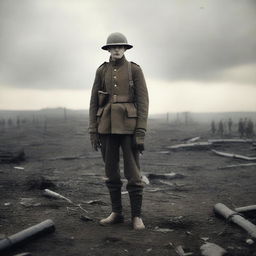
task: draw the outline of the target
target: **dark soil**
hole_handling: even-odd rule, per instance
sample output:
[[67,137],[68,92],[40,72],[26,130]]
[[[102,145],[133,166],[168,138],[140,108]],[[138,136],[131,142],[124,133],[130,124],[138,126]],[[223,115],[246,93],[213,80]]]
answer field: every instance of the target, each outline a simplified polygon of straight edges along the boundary
[[[146,141],[146,150],[141,157],[142,173],[162,174],[173,172],[184,175],[186,177],[167,180],[152,180],[153,184],[145,185],[143,207],[143,217],[146,227],[144,231],[137,232],[131,229],[129,199],[127,194],[123,195],[125,223],[109,227],[103,227],[98,224],[99,220],[110,213],[109,197],[104,181],[104,166],[99,152],[92,152],[87,131],[88,123],[82,118],[70,117],[67,121],[56,119],[49,120],[46,131],[44,123],[35,125],[27,123],[22,127],[2,131],[0,141],[1,145],[6,146],[10,149],[24,148],[26,160],[18,164],[0,164],[0,237],[9,236],[26,228],[51,218],[55,224],[56,229],[54,233],[44,235],[8,252],[0,254],[8,256],[21,252],[30,252],[34,255],[41,256],[46,256],[123,255],[177,255],[173,247],[182,245],[185,251],[192,252],[196,255],[200,255],[200,247],[206,238],[228,250],[233,255],[256,255],[256,245],[247,245],[246,240],[249,236],[244,230],[229,222],[213,214],[213,206],[220,202],[231,208],[255,204],[256,184],[256,166],[225,169],[218,168],[233,164],[246,163],[246,161],[222,157],[216,155],[208,149],[204,150],[183,150],[172,152],[166,152],[166,146],[183,143],[185,138],[200,136],[202,141],[212,138],[219,138],[209,134],[209,127],[203,124],[179,125],[161,123],[153,120],[149,120],[149,129]],[[251,143],[237,144],[220,144],[216,149],[227,152],[255,156],[256,152],[253,148]],[[70,199],[76,204],[80,203],[87,213],[63,200],[48,198],[42,195],[45,188],[51,189]],[[25,207],[20,204],[21,198],[32,198],[41,205]],[[245,216],[256,225],[256,217],[254,213]],[[158,232],[159,227],[174,230],[169,232]],[[81,218],[83,214],[93,219],[92,221]],[[100,200],[99,203],[87,203],[91,200]],[[24,170],[13,168],[18,166],[24,167]],[[238,134],[233,134],[233,139]]]

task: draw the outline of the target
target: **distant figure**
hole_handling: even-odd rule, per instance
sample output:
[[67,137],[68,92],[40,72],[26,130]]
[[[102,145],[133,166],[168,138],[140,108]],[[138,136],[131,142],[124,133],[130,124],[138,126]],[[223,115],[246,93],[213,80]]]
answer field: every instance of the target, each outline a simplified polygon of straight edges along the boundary
[[246,133],[246,137],[252,137],[254,134],[254,125],[251,119],[249,119],[247,123],[246,130],[245,128]]
[[241,138],[244,136],[245,128],[244,122],[242,118],[240,118],[238,125],[238,131],[240,135]]
[[11,127],[13,122],[12,123],[12,119],[10,117],[8,120],[8,126]]
[[232,128],[233,122],[231,118],[229,118],[228,123],[228,132],[230,136],[232,132]]
[[218,133],[219,133],[222,138],[224,134],[224,126],[222,120],[220,120],[218,128]]
[[16,124],[19,129],[20,126],[20,119],[21,118],[17,117]]
[[211,132],[214,136],[216,132],[216,128],[215,123],[213,120],[211,123]]

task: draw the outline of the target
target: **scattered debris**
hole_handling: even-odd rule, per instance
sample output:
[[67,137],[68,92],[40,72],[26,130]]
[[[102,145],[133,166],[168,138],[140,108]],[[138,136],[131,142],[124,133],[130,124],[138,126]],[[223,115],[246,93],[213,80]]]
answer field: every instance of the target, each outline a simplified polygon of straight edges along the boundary
[[250,139],[209,139],[208,142],[214,144],[229,143],[253,143],[254,140]]
[[36,207],[41,205],[40,201],[39,203],[35,198],[21,198],[20,204],[24,206],[25,207]]
[[227,251],[221,247],[216,244],[207,242],[207,243],[204,244],[200,247],[201,253],[203,256],[221,256],[228,252]]
[[26,252],[22,253],[16,254],[13,256],[31,256],[33,255],[29,252]]
[[65,200],[70,203],[73,204],[73,202],[69,199],[61,195],[60,194],[53,191],[49,189],[44,189],[44,196],[51,197],[57,199],[61,199]]
[[156,153],[163,154],[170,154],[170,151],[160,151]]
[[18,163],[24,161],[25,161],[25,154],[24,149],[20,149],[16,151],[12,152],[2,149],[0,149],[0,163]]
[[240,159],[250,161],[255,161],[256,159],[256,157],[249,157],[241,155],[230,153],[222,152],[214,150],[210,150],[213,152],[218,155],[231,158]]
[[173,232],[174,230],[175,229],[163,228],[159,228],[158,226],[156,227],[155,227],[154,231],[165,233],[169,232]]
[[195,254],[192,252],[185,252],[182,246],[180,245],[176,247],[175,248],[175,252],[180,256],[187,256]]
[[93,219],[88,216],[84,215],[80,215],[80,219],[83,221],[88,222],[89,221],[93,221]]
[[169,146],[166,147],[171,150],[188,149],[196,149],[200,150],[205,149],[209,149],[212,144],[213,143],[207,142],[197,142],[193,143],[188,143],[180,144]]
[[83,211],[87,213],[88,213],[88,211],[84,209],[81,205],[82,204],[76,204],[72,201],[64,196],[60,195],[60,194],[55,192],[48,189],[44,189],[44,195],[48,197],[51,197],[57,199],[62,199],[75,206],[76,207],[77,207]]
[[4,206],[10,206],[12,204],[10,202],[6,202],[5,204],[4,202]]
[[20,167],[16,166],[16,167],[13,168],[15,169],[22,170],[26,169],[24,167]]
[[209,239],[209,237],[201,237],[199,238],[205,242],[207,242]]
[[146,190],[144,191],[152,193],[156,192],[163,191],[163,189],[157,188],[153,189]]
[[91,205],[108,205],[106,203],[99,199],[97,200],[91,200],[84,202]]
[[251,239],[246,239],[246,243],[250,245],[254,244],[254,241]]
[[21,231],[4,239],[0,240],[0,252],[11,248],[23,242],[28,241],[36,236],[47,233],[53,232],[55,231],[55,227],[53,221],[49,219],[38,224]]
[[29,252],[26,252],[22,253],[16,254],[13,256],[31,256],[33,255]]
[[192,143],[199,140],[200,139],[199,135],[198,137],[194,137],[190,139],[187,140],[186,143]]
[[256,166],[256,163],[245,163],[247,164],[242,164],[230,165],[222,167],[217,168],[219,169],[227,169],[234,168],[245,167]]
[[121,194],[123,195],[128,194],[128,191],[122,191]]
[[148,253],[152,251],[152,248],[149,248],[145,251]]
[[147,175],[148,179],[171,179],[180,178],[184,178],[185,176],[185,175],[172,172],[171,173],[163,174],[149,174]]
[[240,213],[245,212],[252,211],[256,211],[256,205],[249,205],[251,206],[247,206],[235,208],[235,211]]
[[142,182],[143,182],[148,185],[149,183],[150,185],[150,182],[148,178],[144,175],[142,177]]
[[223,216],[224,218],[229,220],[233,222],[238,225],[244,229],[249,233],[251,237],[256,238],[256,226],[252,223],[247,220],[243,217],[237,212],[233,211],[221,203],[217,203],[214,207],[214,211],[219,214]]

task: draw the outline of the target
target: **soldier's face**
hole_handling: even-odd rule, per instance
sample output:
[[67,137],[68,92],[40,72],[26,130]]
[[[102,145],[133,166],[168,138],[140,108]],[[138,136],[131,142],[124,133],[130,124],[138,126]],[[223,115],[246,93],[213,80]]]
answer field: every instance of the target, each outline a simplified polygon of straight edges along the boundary
[[123,46],[112,46],[114,47],[109,47],[109,50],[108,51],[110,52],[112,60],[121,59],[123,57],[124,53],[126,50],[127,49]]

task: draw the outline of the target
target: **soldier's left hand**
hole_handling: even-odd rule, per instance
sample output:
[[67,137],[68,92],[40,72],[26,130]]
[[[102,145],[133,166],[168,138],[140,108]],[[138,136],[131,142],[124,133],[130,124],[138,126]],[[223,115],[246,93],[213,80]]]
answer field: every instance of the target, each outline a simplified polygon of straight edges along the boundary
[[138,149],[141,154],[142,154],[142,153],[145,149],[144,145],[145,135],[145,130],[143,129],[136,129],[134,136],[134,145],[136,149]]
[[90,137],[92,148],[96,151],[98,151],[98,148],[102,147],[101,146],[98,133],[94,132],[95,133],[90,133]]

